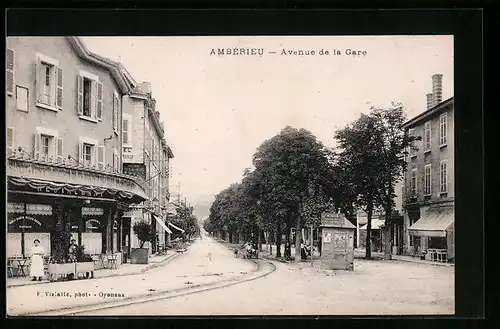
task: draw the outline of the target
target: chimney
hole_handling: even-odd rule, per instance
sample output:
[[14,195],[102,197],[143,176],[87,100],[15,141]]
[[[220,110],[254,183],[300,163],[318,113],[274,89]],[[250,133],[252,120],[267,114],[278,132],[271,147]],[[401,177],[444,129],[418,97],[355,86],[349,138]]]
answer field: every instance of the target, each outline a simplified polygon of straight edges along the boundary
[[427,101],[427,109],[429,109],[433,107],[434,103],[434,98],[432,93],[428,93],[427,95],[426,93]]
[[151,83],[147,82],[141,82],[143,83],[139,83],[141,84],[139,85],[142,90],[147,94],[151,94],[152,90],[151,85]]
[[443,75],[441,74],[434,74],[432,77],[432,91],[434,100],[433,104],[436,105],[442,102],[442,79]]

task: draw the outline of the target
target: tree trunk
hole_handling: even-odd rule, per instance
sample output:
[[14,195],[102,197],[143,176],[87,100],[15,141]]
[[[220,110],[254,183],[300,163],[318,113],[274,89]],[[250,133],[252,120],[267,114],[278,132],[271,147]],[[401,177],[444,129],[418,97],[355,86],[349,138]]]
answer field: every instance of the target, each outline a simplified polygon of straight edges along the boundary
[[366,251],[365,258],[367,259],[371,259],[371,223],[373,211],[373,201],[372,199],[368,201],[367,210],[367,224],[366,245]]
[[286,228],[285,243],[286,241],[285,248],[285,257],[291,257],[291,219],[290,215],[287,215],[286,220]]
[[276,246],[277,250],[276,253],[276,257],[282,257],[281,252],[281,234],[282,236],[281,228],[281,224],[280,219],[278,219],[276,233]]
[[302,228],[301,225],[301,216],[300,212],[296,215],[295,230],[296,234],[295,235],[295,263],[297,263],[301,261],[301,242],[302,238],[301,233]]
[[385,239],[383,240],[383,244],[384,254],[385,258],[389,260],[392,259],[392,220],[391,222],[392,216],[392,199],[391,197],[393,193],[392,178],[389,178],[388,182],[388,186],[385,205],[385,235]]

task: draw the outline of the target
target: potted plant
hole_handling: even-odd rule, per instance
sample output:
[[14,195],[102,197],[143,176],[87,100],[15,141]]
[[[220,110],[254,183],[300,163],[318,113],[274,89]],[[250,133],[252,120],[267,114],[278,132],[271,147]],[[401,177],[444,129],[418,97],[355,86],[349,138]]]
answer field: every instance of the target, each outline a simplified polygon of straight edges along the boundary
[[76,258],[77,260],[75,272],[76,278],[92,278],[95,268],[93,260],[91,256],[85,253],[85,246],[76,246]]
[[148,264],[149,248],[144,248],[144,244],[152,239],[152,232],[150,223],[145,220],[142,220],[134,223],[133,228],[134,233],[137,237],[140,243],[139,248],[131,248],[130,260],[131,264]]

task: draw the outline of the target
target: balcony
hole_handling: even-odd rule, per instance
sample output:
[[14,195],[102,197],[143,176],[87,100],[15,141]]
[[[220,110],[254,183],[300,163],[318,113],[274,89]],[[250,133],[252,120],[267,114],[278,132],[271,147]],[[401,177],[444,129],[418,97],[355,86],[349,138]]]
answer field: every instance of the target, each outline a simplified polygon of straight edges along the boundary
[[59,161],[53,161],[53,159],[36,159],[19,152],[7,158],[7,175],[11,177],[17,177],[23,179],[31,179],[56,183],[61,184],[70,184],[71,188],[77,186],[92,187],[99,191],[110,191],[112,195],[116,191],[120,191],[130,199],[138,201],[142,199],[147,199],[148,184],[139,177],[121,174],[109,166],[105,168],[99,169],[94,166],[86,166],[80,165],[70,159],[59,159]]

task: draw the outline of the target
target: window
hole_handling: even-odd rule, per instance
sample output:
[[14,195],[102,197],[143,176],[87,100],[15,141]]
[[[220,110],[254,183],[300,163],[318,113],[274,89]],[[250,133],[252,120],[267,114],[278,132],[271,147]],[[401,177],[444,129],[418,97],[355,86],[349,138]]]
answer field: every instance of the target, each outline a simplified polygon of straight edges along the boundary
[[84,78],[83,81],[83,115],[91,118],[92,110],[91,104],[92,102],[91,94],[92,90],[92,80]]
[[102,96],[103,98],[103,85],[99,81],[98,76],[92,74],[84,71],[80,71],[80,75],[77,76],[77,113],[81,119],[83,119],[95,122],[102,119],[103,103]]
[[84,155],[83,153],[83,158],[85,162],[85,164],[89,164],[89,166],[92,162],[92,157],[93,145],[84,143],[83,147]]
[[20,111],[27,112],[28,112],[28,89],[24,87],[18,86],[16,88],[16,109]]
[[440,146],[445,146],[447,143],[447,113],[445,113],[441,115],[439,120],[440,124],[439,135]]
[[429,121],[425,123],[424,128],[424,151],[427,152],[431,151],[431,122]]
[[43,81],[44,81],[42,89],[42,98],[41,102],[44,104],[48,105],[50,104],[51,90],[51,68],[52,66],[45,63],[42,63],[42,70],[44,74]]
[[417,173],[417,169],[415,168],[414,168],[411,170],[410,177],[410,195],[415,197],[416,193]]
[[442,160],[440,163],[440,193],[446,193],[447,191],[447,160]]
[[36,67],[36,98],[37,106],[40,107],[52,110],[62,110],[63,106],[63,71],[58,65],[58,61],[41,54],[37,54]]
[[52,137],[50,136],[45,135],[41,135],[41,155],[47,158],[49,157],[50,153],[50,147],[52,143]]
[[431,194],[431,164],[427,164],[429,165],[425,165],[424,170],[424,195],[426,195],[426,196]]
[[98,150],[98,141],[83,137],[80,137],[78,148],[79,152],[78,153],[78,157],[79,155],[78,161],[79,165],[87,167],[95,167],[98,162],[99,153]]
[[33,155],[35,159],[39,159],[45,161],[54,161],[61,162],[63,158],[63,142],[62,138],[58,137],[58,133],[50,129],[46,129],[41,127],[36,127],[37,132],[33,136]]
[[14,50],[10,49],[7,49],[6,54],[6,87],[7,93],[8,95],[12,95],[14,90]]

